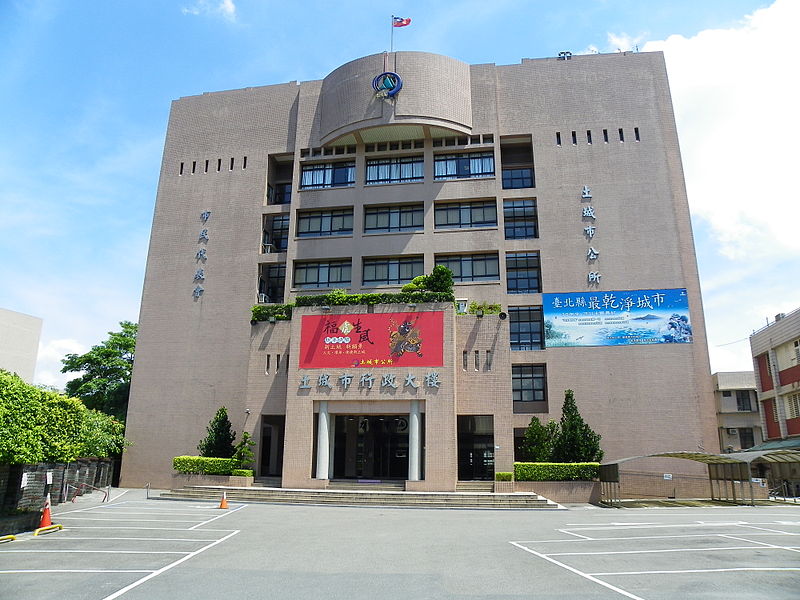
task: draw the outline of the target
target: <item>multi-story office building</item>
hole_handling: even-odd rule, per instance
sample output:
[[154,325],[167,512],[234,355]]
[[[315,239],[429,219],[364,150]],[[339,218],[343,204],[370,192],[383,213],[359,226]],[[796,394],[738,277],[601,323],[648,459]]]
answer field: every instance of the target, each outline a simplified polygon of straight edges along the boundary
[[0,308],[0,368],[19,375],[25,382],[32,383],[38,354],[38,349],[42,325],[42,319],[22,313]]
[[720,447],[723,452],[736,452],[748,449],[762,442],[763,438],[756,394],[755,377],[751,370],[741,372],[719,372],[712,375],[717,414]]
[[749,339],[753,358],[762,423],[770,448],[789,447],[800,447],[800,308],[788,314],[777,314],[774,322],[755,332]]
[[[565,389],[573,389],[582,415],[601,436],[607,459],[671,450],[719,450],[702,309],[687,199],[664,61],[660,53],[626,53],[527,60],[515,65],[469,64],[447,57],[414,51],[366,56],[339,67],[321,81],[293,82],[182,98],[172,103],[146,273],[127,431],[134,442],[123,461],[123,485],[169,485],[172,456],[193,453],[217,407],[225,405],[237,430],[251,432],[258,443],[256,473],[281,477],[284,487],[325,487],[330,479],[406,480],[408,489],[453,490],[458,479],[483,479],[512,469],[516,445],[532,416],[558,419]],[[295,297],[343,288],[352,293],[391,292],[440,264],[454,272],[456,303],[296,307],[290,321],[250,322],[251,305],[292,302]],[[472,302],[501,304],[502,314],[461,314]],[[688,461],[669,470],[692,469]]]

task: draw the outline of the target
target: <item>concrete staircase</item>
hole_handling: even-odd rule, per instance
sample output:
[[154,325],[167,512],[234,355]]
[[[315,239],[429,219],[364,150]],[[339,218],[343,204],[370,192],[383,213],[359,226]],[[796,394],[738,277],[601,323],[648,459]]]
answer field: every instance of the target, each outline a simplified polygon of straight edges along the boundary
[[482,491],[436,492],[407,492],[399,490],[364,489],[363,485],[356,489],[344,489],[335,485],[331,488],[324,490],[293,489],[260,487],[238,488],[219,486],[187,486],[183,488],[162,492],[159,498],[220,501],[224,490],[230,502],[251,503],[277,503],[319,505],[440,508],[507,509],[557,509],[559,505],[535,494],[520,493],[506,494],[496,494]]
[[456,492],[482,493],[494,493],[494,482],[490,481],[458,481],[456,485]]

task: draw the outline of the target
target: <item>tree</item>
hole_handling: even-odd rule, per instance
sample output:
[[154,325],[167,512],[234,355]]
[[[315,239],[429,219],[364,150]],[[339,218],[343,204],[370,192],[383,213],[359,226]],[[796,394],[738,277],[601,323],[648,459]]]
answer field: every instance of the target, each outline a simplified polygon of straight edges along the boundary
[[558,435],[559,427],[557,422],[550,420],[546,425],[542,425],[540,421],[537,417],[533,416],[527,429],[523,437],[522,449],[522,460],[528,462],[550,462],[552,459],[552,452],[554,440]]
[[255,459],[253,448],[256,444],[248,432],[242,432],[241,441],[235,446],[235,450],[232,458],[236,460],[240,469],[249,469],[254,461]]
[[554,462],[598,462],[602,460],[603,452],[600,446],[601,436],[593,431],[589,425],[584,421],[579,412],[574,399],[574,394],[572,390],[566,390],[559,428],[559,432],[554,441],[553,446],[552,458]]
[[128,321],[122,321],[120,332],[109,332],[109,338],[82,355],[68,354],[62,361],[62,373],[73,372],[83,372],[81,376],[68,382],[66,386],[66,394],[81,399],[87,407],[110,415],[123,422],[126,418],[132,368],[133,366],[138,325]]
[[236,434],[232,430],[232,425],[227,414],[227,410],[224,406],[219,408],[215,415],[211,420],[207,428],[207,435],[197,446],[200,456],[222,458],[229,458],[233,457],[235,450],[233,443]]

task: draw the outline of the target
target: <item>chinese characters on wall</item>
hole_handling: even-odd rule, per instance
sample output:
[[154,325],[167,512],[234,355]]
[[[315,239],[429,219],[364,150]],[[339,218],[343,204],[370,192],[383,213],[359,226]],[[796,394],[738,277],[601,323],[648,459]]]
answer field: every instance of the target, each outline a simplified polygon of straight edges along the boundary
[[345,372],[337,377],[327,373],[322,373],[317,376],[316,381],[312,387],[312,377],[308,375],[301,375],[299,389],[311,389],[315,387],[318,391],[322,389],[332,390],[336,386],[343,391],[349,390],[351,386],[356,386],[360,389],[371,390],[376,387],[380,389],[400,389],[409,391],[418,389],[421,385],[428,389],[441,387],[441,381],[438,371],[428,371],[419,382],[416,375],[409,372],[404,376],[393,373],[387,373],[381,374],[379,379],[372,371],[361,372],[358,376]]
[[[588,241],[589,246],[586,252],[586,259],[590,269],[595,267],[595,262],[598,258],[600,253],[595,247],[594,237],[597,229],[595,222],[596,217],[595,208],[592,202],[593,198],[591,190],[588,185],[584,185],[581,191],[581,204],[583,222],[586,224],[582,230]],[[599,270],[590,270],[587,274],[587,283],[589,287],[599,286],[602,275]]]
[[[205,280],[205,265],[207,258],[207,251],[205,247],[200,247],[195,254],[195,259],[197,266],[194,276],[194,280],[195,286],[193,290],[193,298],[198,299],[203,295],[204,291],[203,284]],[[208,228],[205,226],[211,216],[211,211],[205,210],[200,215],[200,220],[203,227],[200,231],[198,237],[198,244],[207,244],[209,240]]]

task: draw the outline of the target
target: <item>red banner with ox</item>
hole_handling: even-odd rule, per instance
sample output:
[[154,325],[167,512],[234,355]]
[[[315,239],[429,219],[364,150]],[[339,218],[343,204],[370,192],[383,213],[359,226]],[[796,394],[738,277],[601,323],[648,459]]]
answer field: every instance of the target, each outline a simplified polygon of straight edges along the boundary
[[382,313],[378,314],[310,315],[302,316],[299,368],[355,367],[366,368],[395,366],[406,367],[443,367],[443,311],[431,312]]

